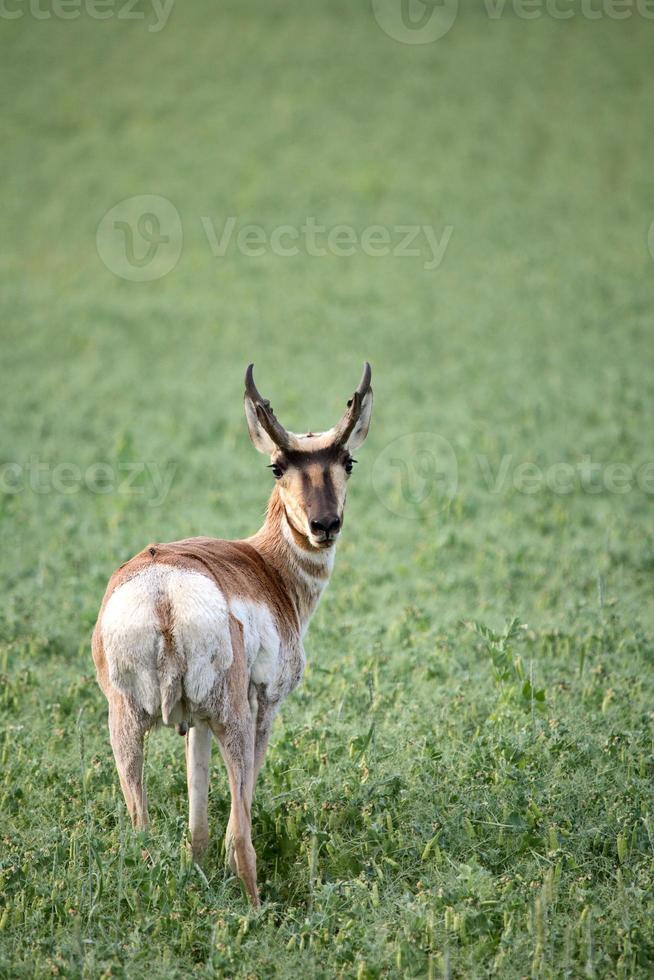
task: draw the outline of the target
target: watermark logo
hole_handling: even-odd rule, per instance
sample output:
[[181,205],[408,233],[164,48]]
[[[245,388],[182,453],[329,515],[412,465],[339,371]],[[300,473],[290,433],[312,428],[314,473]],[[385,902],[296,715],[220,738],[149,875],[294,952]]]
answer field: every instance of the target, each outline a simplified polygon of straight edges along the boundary
[[393,514],[401,518],[419,519],[446,506],[456,494],[458,485],[458,470],[457,457],[451,444],[443,437],[433,432],[416,432],[401,436],[389,443],[376,458],[372,471],[372,482],[374,490],[382,504]]
[[544,465],[518,459],[511,454],[504,454],[498,463],[481,454],[476,457],[482,485],[489,494],[496,495],[513,492],[528,495],[549,492],[559,496],[581,493],[592,495],[610,494],[623,495],[636,490],[649,494],[654,493],[654,462],[646,461],[638,465],[622,462],[601,463],[593,460],[590,455],[583,455],[574,462],[557,461]]
[[654,494],[654,459],[635,462],[593,460],[589,454],[583,454],[572,461],[566,460],[550,461],[542,464],[508,453],[499,458],[478,454],[465,457],[461,471],[457,455],[448,439],[432,432],[415,432],[398,437],[386,446],[374,461],[372,472],[373,489],[386,509],[400,518],[421,519],[445,509],[461,489],[480,491],[492,497],[508,497],[517,494],[529,496],[546,493],[561,497],[577,494],[592,496],[612,495],[621,496],[632,493]]
[[227,217],[221,228],[208,216],[202,216],[200,220],[214,258],[222,258],[231,250],[248,257],[259,257],[269,253],[282,257],[293,257],[303,254],[313,257],[351,257],[358,253],[371,257],[422,258],[424,270],[431,271],[437,269],[442,262],[454,230],[452,225],[445,225],[439,234],[432,225],[400,224],[390,226],[370,225],[360,230],[349,224],[324,225],[313,216],[307,216],[301,225],[285,224],[276,226],[269,231],[259,224],[240,224],[237,215]]
[[111,495],[140,497],[151,507],[162,506],[170,491],[178,467],[172,459],[162,463],[154,460],[142,461],[135,460],[116,463],[97,461],[83,467],[73,462],[52,462],[34,454],[22,461],[8,461],[0,464],[0,495],[12,496],[23,493],[70,496],[85,492],[95,495]]
[[[236,254],[249,258],[258,258],[269,255],[284,259],[298,256],[348,258],[360,254],[374,259],[387,257],[420,260],[425,272],[433,272],[441,266],[454,232],[453,224],[445,224],[438,228],[431,224],[376,224],[360,227],[345,223],[328,225],[309,215],[297,224],[282,224],[266,227],[260,224],[245,223],[236,215],[229,215],[220,222],[207,215],[201,215],[199,220],[207,246],[214,258],[221,259]],[[112,207],[102,217],[96,232],[96,246],[99,257],[110,271],[121,278],[135,282],[158,280],[175,268],[181,256],[183,241],[182,222],[178,211],[171,201],[159,195],[145,194],[125,199]]]
[[[621,21],[636,17],[650,21],[654,19],[654,0],[483,0],[481,7],[482,11],[490,21],[499,21],[510,17],[529,22],[544,18],[560,21],[565,21],[576,18],[592,21],[603,19]],[[438,40],[447,34],[452,27],[458,15],[458,0],[372,0],[372,8],[375,19],[383,31],[391,38],[405,44],[428,44]]]
[[372,8],[375,19],[380,27],[390,38],[405,44],[424,44],[433,43],[447,34],[455,22],[458,11],[458,0],[372,0]]
[[156,195],[138,195],[123,200],[108,210],[99,223],[96,235],[96,245],[99,257],[108,269],[120,278],[135,282],[153,281],[162,278],[176,266],[181,254],[183,241],[183,230],[180,216],[174,205],[166,198]]
[[39,21],[46,21],[52,19],[68,21],[75,20],[84,15],[91,19],[101,21],[113,18],[118,20],[147,21],[147,30],[151,33],[158,33],[166,26],[175,0],[148,0],[143,4],[139,4],[138,0],[0,0],[0,19],[15,20],[27,16]]
[[546,17],[556,20],[568,20],[578,17],[591,21],[606,19],[617,21],[625,20],[635,16],[650,20],[654,18],[654,3],[650,0],[484,0],[485,11],[489,19],[500,20],[506,12],[519,19],[529,21]]

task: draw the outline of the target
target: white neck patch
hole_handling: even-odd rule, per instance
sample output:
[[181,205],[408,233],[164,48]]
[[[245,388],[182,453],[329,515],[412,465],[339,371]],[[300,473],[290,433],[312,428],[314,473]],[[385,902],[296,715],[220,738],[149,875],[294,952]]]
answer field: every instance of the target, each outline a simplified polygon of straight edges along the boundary
[[310,563],[319,568],[325,569],[330,572],[333,569],[335,548],[326,549],[323,551],[311,551],[301,548],[294,539],[293,532],[289,524],[286,514],[282,517],[281,525],[282,533],[294,556]]

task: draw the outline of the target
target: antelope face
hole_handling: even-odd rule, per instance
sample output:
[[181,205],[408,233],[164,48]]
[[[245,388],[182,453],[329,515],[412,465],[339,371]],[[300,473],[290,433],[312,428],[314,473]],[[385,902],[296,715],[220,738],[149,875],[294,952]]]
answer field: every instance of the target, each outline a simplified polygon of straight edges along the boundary
[[371,370],[366,362],[361,381],[338,424],[326,432],[298,435],[283,428],[274,415],[269,402],[261,397],[254,384],[251,364],[246,375],[245,409],[251,439],[257,450],[270,456],[270,465],[288,521],[293,531],[306,539],[312,547],[323,550],[332,547],[341,532],[346,497],[346,484],[356,461],[352,455],[367,435],[372,410]]
[[297,438],[307,447],[299,450],[279,451],[272,456],[271,470],[278,483],[280,496],[284,505],[287,517],[294,528],[306,537],[314,547],[330,547],[341,531],[346,495],[346,482],[355,462],[347,449],[340,446],[328,446],[324,448],[310,448],[322,438],[308,434]]

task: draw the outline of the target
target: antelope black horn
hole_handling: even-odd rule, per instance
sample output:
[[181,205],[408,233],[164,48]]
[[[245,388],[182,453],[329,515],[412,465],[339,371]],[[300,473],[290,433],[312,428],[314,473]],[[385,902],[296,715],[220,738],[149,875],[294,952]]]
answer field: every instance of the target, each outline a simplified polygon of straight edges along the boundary
[[253,376],[253,364],[249,364],[246,371],[245,380],[245,395],[254,405],[260,423],[274,443],[281,449],[288,449],[292,446],[289,434],[276,418],[269,401],[262,397],[255,384]]
[[342,418],[336,427],[334,441],[341,444],[346,443],[350,436],[360,416],[363,399],[370,388],[371,376],[371,368],[368,361],[364,362],[363,372],[358,386],[347,404],[347,408]]

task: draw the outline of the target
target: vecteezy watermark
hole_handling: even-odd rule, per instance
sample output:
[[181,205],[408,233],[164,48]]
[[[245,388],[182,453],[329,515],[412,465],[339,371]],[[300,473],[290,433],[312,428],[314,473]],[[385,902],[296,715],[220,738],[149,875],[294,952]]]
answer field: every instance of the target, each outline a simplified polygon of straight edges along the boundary
[[458,466],[456,454],[446,438],[431,432],[417,432],[400,436],[387,445],[375,459],[372,470],[372,485],[382,504],[392,513],[401,518],[420,519],[428,512],[440,509],[448,504],[456,494],[458,485]]
[[654,220],[651,221],[648,231],[648,247],[650,255],[654,260]]
[[71,21],[83,15],[98,21],[114,18],[118,20],[132,21],[136,20],[147,21],[147,31],[156,34],[166,26],[175,0],[147,0],[143,3],[138,0],[0,0],[0,19],[16,20],[26,16],[41,21],[53,19]]
[[219,230],[210,217],[205,216],[200,219],[214,257],[224,257],[231,248],[246,256],[259,257],[269,252],[279,257],[293,257],[304,254],[314,257],[328,256],[349,257],[359,252],[371,257],[391,256],[401,258],[422,257],[424,270],[434,270],[440,266],[453,233],[453,225],[446,225],[439,237],[433,226],[418,224],[385,226],[372,224],[359,231],[350,224],[335,224],[331,226],[320,224],[314,216],[308,216],[301,225],[284,224],[276,226],[269,231],[259,224],[240,224],[237,216],[229,216]]
[[593,496],[610,494],[623,495],[634,491],[654,495],[654,460],[633,464],[622,462],[601,463],[592,459],[590,455],[582,455],[575,462],[557,461],[542,465],[507,454],[498,459],[479,454],[466,458],[463,478],[456,453],[448,440],[434,432],[417,432],[400,436],[387,445],[375,459],[372,471],[372,485],[379,499],[390,512],[401,518],[421,519],[446,507],[462,487],[467,490],[480,489],[493,496],[515,493],[531,495],[545,492],[561,496],[579,493]]
[[650,20],[654,19],[654,0],[484,0],[484,7],[489,18],[499,20],[507,11],[519,19],[532,20],[547,17],[557,20],[567,20],[577,17],[588,20],[606,19],[620,21],[636,15]]
[[99,223],[96,234],[96,245],[99,256],[107,268],[120,278],[135,282],[153,281],[164,276],[175,267],[181,255],[183,240],[183,230],[179,212],[169,200],[157,195],[138,195],[123,200],[109,209]]
[[24,462],[13,461],[0,464],[0,494],[12,495],[29,492],[39,495],[59,494],[68,496],[83,492],[101,495],[113,494],[139,496],[146,499],[149,506],[156,507],[162,504],[170,491],[176,471],[176,462],[168,461],[163,465],[154,461],[136,461],[113,464],[106,462],[95,462],[83,468],[75,463],[65,462],[53,463],[33,454]]
[[486,456],[478,455],[476,459],[484,487],[491,494],[498,495],[510,490],[525,494],[534,494],[546,491],[559,495],[566,495],[581,492],[592,495],[605,494],[625,494],[637,489],[645,493],[654,494],[654,461],[648,461],[637,465],[621,462],[601,463],[592,460],[591,455],[585,455],[573,463],[560,461],[541,466],[531,461],[516,461],[512,454],[505,454],[498,463],[494,463]]
[[[602,19],[620,21],[636,16],[646,20],[654,20],[654,0],[483,0],[483,9],[490,20],[499,20],[509,15],[521,20],[530,21],[546,17],[556,20],[567,20],[578,18],[592,21]],[[453,26],[458,14],[458,0],[372,0],[372,8],[375,19],[384,32],[393,39],[406,44],[422,44],[431,43],[445,36]]]
[[484,0],[484,7],[489,18],[499,20],[506,11],[523,20],[534,20],[543,17],[549,17],[556,20],[568,20],[575,17],[590,20],[608,19],[613,20],[624,20],[636,15],[649,20],[654,19],[654,0]]
[[453,27],[458,11],[458,0],[372,0],[372,8],[375,19],[384,32],[391,38],[406,44],[422,44],[431,43],[443,37]]
[[[198,219],[214,258],[223,258],[230,253],[256,258],[269,254],[284,258],[292,258],[302,254],[312,257],[332,256],[342,258],[360,254],[375,258],[389,256],[396,258],[421,259],[426,272],[438,269],[443,260],[454,230],[451,224],[444,225],[439,233],[431,224],[397,224],[389,226],[375,224],[359,229],[350,224],[323,225],[313,216],[308,216],[299,224],[282,224],[267,228],[260,224],[243,223],[233,214],[219,223],[206,214]],[[121,278],[135,282],[153,281],[162,277],[175,268],[181,256],[183,240],[182,222],[176,207],[165,197],[147,194],[127,198],[112,207],[104,214],[97,228],[96,245],[99,257],[108,269]]]

